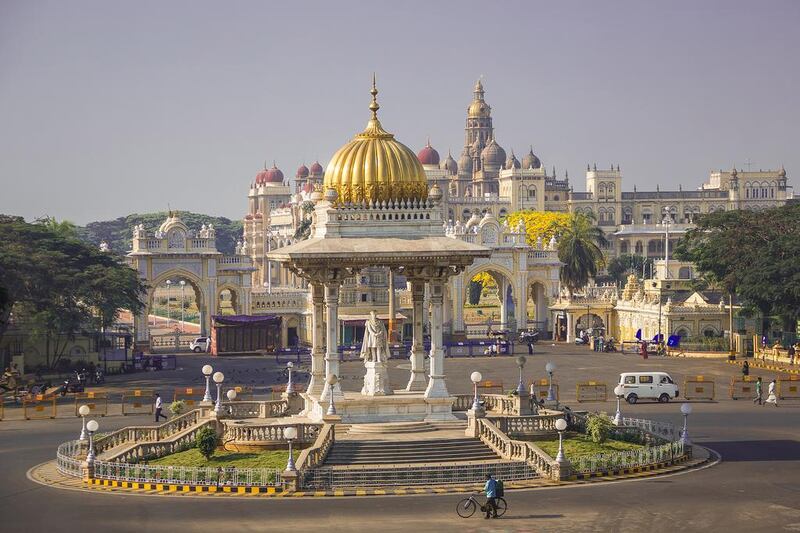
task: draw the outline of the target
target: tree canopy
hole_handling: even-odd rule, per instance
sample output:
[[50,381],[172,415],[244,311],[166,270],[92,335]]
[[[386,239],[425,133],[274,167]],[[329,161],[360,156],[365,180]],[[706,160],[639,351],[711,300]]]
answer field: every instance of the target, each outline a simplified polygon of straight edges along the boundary
[[627,276],[631,271],[639,277],[643,277],[643,265],[645,271],[650,271],[653,264],[652,259],[634,254],[624,254],[610,260],[606,268],[609,276],[613,281],[623,284],[627,281]]
[[[138,312],[142,305],[140,298],[144,291],[144,286],[135,270],[122,263],[118,257],[101,251],[77,238],[71,225],[46,219],[30,224],[19,217],[0,215],[0,338],[8,328],[12,311],[16,320],[24,321],[32,331],[49,337],[63,335],[72,338],[82,330],[97,329],[109,326],[116,320],[120,309]],[[55,353],[52,365],[60,355]]]
[[699,218],[695,228],[687,232],[676,247],[676,255],[681,259],[693,262],[700,273],[709,281],[734,293],[748,306],[759,310],[766,317],[770,315],[780,316],[787,330],[794,328],[800,315],[800,205],[794,204],[757,212],[740,210],[710,213]]
[[535,246],[540,237],[545,246],[554,235],[558,236],[568,225],[572,215],[567,213],[549,212],[545,212],[529,210],[524,210],[511,213],[507,215],[506,219],[511,227],[516,227],[520,220],[524,220],[527,234],[526,238],[527,242],[530,246]]
[[600,247],[609,244],[601,228],[595,225],[592,217],[577,213],[571,215],[566,226],[558,234],[558,257],[562,264],[560,272],[561,283],[571,292],[583,287],[588,283],[589,279],[597,276],[598,269],[604,266],[604,257]]

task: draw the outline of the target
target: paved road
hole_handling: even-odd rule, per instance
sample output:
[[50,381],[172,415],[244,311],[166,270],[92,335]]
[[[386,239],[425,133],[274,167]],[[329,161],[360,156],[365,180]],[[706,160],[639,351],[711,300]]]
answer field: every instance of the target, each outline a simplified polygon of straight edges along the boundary
[[[0,487],[0,529],[4,531],[82,531],[99,526],[108,531],[256,531],[275,530],[376,531],[628,531],[632,532],[719,531],[800,531],[800,402],[785,402],[779,408],[754,406],[750,401],[721,400],[717,402],[697,402],[689,426],[694,440],[720,452],[724,459],[719,465],[700,471],[664,478],[571,488],[508,493],[509,511],[504,519],[489,522],[477,517],[465,520],[455,516],[454,507],[459,496],[326,499],[256,499],[160,497],[60,491],[40,486],[26,479],[25,472],[34,465],[52,458],[56,444],[73,437],[78,426],[75,420],[0,422],[0,470],[5,481]],[[552,359],[558,366],[556,376],[567,391],[577,379],[611,380],[621,371],[641,369],[667,370],[676,378],[700,373],[726,381],[737,369],[720,361],[653,359],[644,362],[634,356],[595,354],[576,347],[542,347],[543,353],[532,358],[526,368],[527,377],[542,377],[544,362]],[[450,389],[455,392],[469,392],[468,373],[477,368],[489,379],[502,379],[509,389],[518,380],[516,367],[510,358],[447,360]],[[677,403],[622,406],[626,414],[680,422]],[[149,421],[143,417],[113,417],[100,420],[105,430]],[[402,381],[406,374],[403,368],[392,368],[392,380]],[[358,363],[347,363],[345,371],[357,379]],[[613,403],[586,405],[589,409],[613,410]],[[262,364],[241,359],[229,363],[237,365]],[[191,360],[192,369],[199,365],[203,360]]]

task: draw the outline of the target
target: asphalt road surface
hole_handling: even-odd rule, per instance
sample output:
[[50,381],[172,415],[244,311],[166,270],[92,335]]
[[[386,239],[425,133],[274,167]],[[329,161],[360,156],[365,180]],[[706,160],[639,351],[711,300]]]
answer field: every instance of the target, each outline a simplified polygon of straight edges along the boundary
[[[728,379],[737,373],[737,368],[717,360],[654,358],[644,361],[633,355],[597,354],[573,346],[539,346],[524,368],[526,379],[544,377],[544,363],[556,362],[556,380],[561,384],[562,398],[574,407],[612,412],[615,404],[574,404],[574,382],[590,379],[614,383],[619,372],[634,370],[666,370],[682,385],[684,376],[700,374],[717,381],[717,402],[696,402],[688,423],[693,440],[718,452],[724,460],[711,468],[666,477],[574,487],[507,492],[509,510],[501,520],[485,520],[477,515],[463,520],[455,514],[455,504],[463,495],[280,499],[254,498],[148,496],[55,490],[26,479],[28,468],[53,458],[57,444],[76,436],[80,424],[74,419],[0,422],[0,532],[78,531],[213,531],[217,533],[231,531],[550,531],[711,532],[800,531],[800,402],[785,401],[779,407],[754,405],[750,400],[726,400]],[[447,359],[446,368],[451,392],[470,392],[469,372],[479,369],[487,379],[502,380],[506,389],[515,387],[519,372],[512,358]],[[187,356],[178,364],[184,370],[173,375],[141,374],[127,378],[141,385],[198,385],[195,377],[208,358]],[[623,405],[623,414],[680,423],[679,403]],[[150,417],[108,417],[100,420],[103,430],[149,422]],[[243,371],[249,366],[264,367],[264,360],[248,358],[212,363]],[[407,362],[393,362],[392,382],[405,382]],[[343,373],[356,383],[360,369],[357,362],[345,364]]]

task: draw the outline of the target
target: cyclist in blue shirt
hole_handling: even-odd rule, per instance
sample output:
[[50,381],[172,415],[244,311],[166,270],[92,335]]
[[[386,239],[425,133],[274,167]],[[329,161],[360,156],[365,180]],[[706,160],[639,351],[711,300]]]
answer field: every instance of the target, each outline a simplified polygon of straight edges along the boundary
[[491,474],[488,474],[486,478],[486,483],[484,489],[487,499],[485,507],[486,512],[485,519],[491,518],[497,518],[496,493],[497,483]]

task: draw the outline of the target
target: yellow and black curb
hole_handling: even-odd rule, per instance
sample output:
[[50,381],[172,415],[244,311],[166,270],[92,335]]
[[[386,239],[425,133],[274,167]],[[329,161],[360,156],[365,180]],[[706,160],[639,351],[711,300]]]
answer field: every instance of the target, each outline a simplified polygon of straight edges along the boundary
[[[354,488],[330,490],[314,490],[286,491],[279,487],[250,487],[210,486],[183,484],[160,484],[96,479],[86,480],[86,484],[90,489],[114,492],[135,492],[140,494],[186,496],[245,496],[290,498],[317,497],[404,496],[470,493],[480,489],[479,485],[444,486],[436,487],[372,488]],[[696,468],[708,462],[708,459],[692,461],[688,459],[669,461],[641,467],[618,469],[613,469],[586,474],[578,474],[560,482],[538,478],[527,481],[506,482],[506,490],[519,490],[576,485],[657,476]]]

